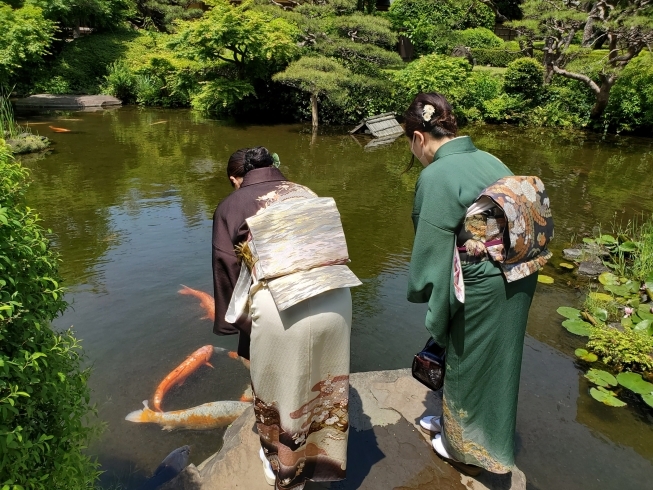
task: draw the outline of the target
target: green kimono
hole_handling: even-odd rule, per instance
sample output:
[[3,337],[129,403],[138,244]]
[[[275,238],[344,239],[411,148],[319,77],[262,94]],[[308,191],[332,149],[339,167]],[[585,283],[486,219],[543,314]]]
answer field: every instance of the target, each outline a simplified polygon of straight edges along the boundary
[[467,209],[485,188],[499,179],[513,173],[495,157],[476,148],[469,137],[461,137],[446,143],[435,154],[433,163],[422,171],[417,184],[412,217],[416,232],[409,272],[408,301],[429,304],[425,327],[440,345],[446,346],[446,371],[444,383],[443,418],[444,445],[451,456],[462,462],[479,466],[495,473],[508,473],[514,464],[514,439],[523,343],[529,309],[537,282],[537,273],[508,284],[499,267],[490,261],[462,265],[465,288],[465,304],[458,302],[454,293],[452,264],[456,234],[463,222]]

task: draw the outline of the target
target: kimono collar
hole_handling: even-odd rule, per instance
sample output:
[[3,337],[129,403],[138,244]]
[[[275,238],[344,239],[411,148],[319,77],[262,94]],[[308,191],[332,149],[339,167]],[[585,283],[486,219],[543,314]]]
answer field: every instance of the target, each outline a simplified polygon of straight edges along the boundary
[[283,174],[275,167],[265,167],[256,169],[250,170],[244,177],[241,187],[244,187],[270,181],[287,181]]
[[458,137],[451,140],[442,145],[437,151],[434,156],[434,162],[442,158],[453,154],[462,153],[469,153],[477,151],[477,149],[472,142],[470,136],[464,136],[462,137]]

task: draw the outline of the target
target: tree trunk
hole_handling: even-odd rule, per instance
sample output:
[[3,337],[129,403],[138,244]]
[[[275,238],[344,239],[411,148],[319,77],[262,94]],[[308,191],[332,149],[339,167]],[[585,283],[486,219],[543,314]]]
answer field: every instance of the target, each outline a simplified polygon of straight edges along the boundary
[[586,47],[590,46],[593,34],[594,21],[594,17],[588,17],[588,19],[584,29],[582,43],[582,47]]
[[313,93],[311,95],[312,123],[313,132],[314,131],[316,131],[318,127],[318,99],[317,94]]
[[616,77],[607,77],[602,80],[603,82],[600,87],[600,91],[596,96],[596,100],[594,105],[591,111],[590,117],[595,120],[600,118],[604,113],[609,101],[610,92],[616,80]]

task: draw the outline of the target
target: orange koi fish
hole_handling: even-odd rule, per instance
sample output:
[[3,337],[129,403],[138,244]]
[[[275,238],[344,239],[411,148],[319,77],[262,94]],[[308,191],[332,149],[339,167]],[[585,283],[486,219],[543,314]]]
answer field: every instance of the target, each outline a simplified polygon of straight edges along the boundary
[[213,297],[207,293],[190,288],[182,284],[183,289],[179,290],[179,294],[186,295],[190,295],[195,297],[200,300],[200,306],[206,311],[206,316],[202,319],[209,319],[213,321],[215,320],[215,302]]
[[64,133],[71,132],[71,130],[69,129],[57,127],[51,126],[49,126],[50,129],[55,132],[60,133]]
[[200,348],[193,353],[183,362],[164,378],[164,379],[158,386],[154,395],[153,401],[153,405],[156,411],[162,412],[161,407],[162,399],[169,389],[178,384],[181,385],[189,376],[203,364],[213,367],[209,362],[215,348],[211,345],[207,345]]
[[165,430],[171,430],[177,428],[182,428],[198,430],[206,430],[225,426],[231,423],[239,417],[251,403],[236,401],[221,401],[206,403],[189,409],[166,412],[157,412],[149,409],[147,400],[143,401],[144,409],[131,412],[126,416],[126,420],[139,423],[157,423]]
[[228,351],[228,356],[233,359],[240,361],[247,369],[250,369],[250,361],[238,355],[238,353],[234,351]]

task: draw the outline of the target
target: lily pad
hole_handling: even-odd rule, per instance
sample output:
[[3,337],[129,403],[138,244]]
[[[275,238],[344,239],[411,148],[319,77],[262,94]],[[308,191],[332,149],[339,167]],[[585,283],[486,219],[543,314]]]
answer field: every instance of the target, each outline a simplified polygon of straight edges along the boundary
[[576,349],[575,351],[575,355],[581,359],[587,362],[595,362],[599,359],[597,358],[596,354],[586,351],[588,350],[582,349]]
[[637,243],[632,241],[627,241],[618,246],[620,251],[628,253],[632,253],[637,251],[639,247]]
[[598,301],[609,302],[613,301],[613,297],[607,294],[598,292],[590,292],[589,295],[591,299]]
[[633,283],[628,283],[621,285],[605,285],[604,288],[608,291],[618,296],[624,297],[628,296],[632,294],[638,290],[638,288],[634,289]]
[[605,272],[601,274],[600,274],[598,278],[599,282],[604,285],[619,285],[620,283],[619,278],[614,274],[610,272]]
[[651,407],[653,407],[653,393],[648,394],[642,395],[642,398],[645,403]]
[[576,267],[574,265],[566,262],[562,262],[558,265],[562,268],[570,270],[572,270]]
[[538,282],[545,284],[552,284],[554,283],[554,279],[551,277],[546,275],[540,274],[538,274]]
[[620,322],[622,326],[627,327],[629,328],[633,326],[633,322],[631,318],[629,317],[623,317]]
[[590,388],[590,395],[596,400],[606,405],[613,407],[623,407],[627,404],[617,398],[614,392],[613,392],[604,388],[600,387],[598,388]]
[[605,371],[600,370],[596,369],[590,369],[584,376],[591,382],[597,385],[604,387],[608,387],[617,386],[618,382],[616,378],[611,374]]
[[633,330],[635,331],[644,332],[648,334],[652,324],[650,320],[641,320],[634,326]]
[[640,304],[637,311],[637,315],[644,320],[649,320],[653,322],[653,313],[650,312],[651,306],[648,304]]
[[593,316],[598,320],[601,322],[605,323],[607,321],[608,317],[608,313],[606,309],[600,308],[594,308],[592,311]]
[[616,378],[619,384],[620,385],[632,391],[641,395],[644,395],[653,393],[653,384],[650,383],[642,379],[641,375],[631,372],[623,372],[618,374]]
[[580,320],[573,319],[569,319],[562,322],[562,326],[566,329],[571,333],[576,335],[589,337],[592,325],[590,323]]
[[574,308],[563,306],[564,307],[560,307],[556,310],[558,314],[568,319],[580,319],[580,314],[581,314],[580,310]]
[[602,235],[601,237],[596,239],[596,242],[600,244],[609,245],[615,245],[618,243],[616,238],[610,235]]

